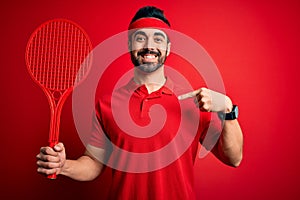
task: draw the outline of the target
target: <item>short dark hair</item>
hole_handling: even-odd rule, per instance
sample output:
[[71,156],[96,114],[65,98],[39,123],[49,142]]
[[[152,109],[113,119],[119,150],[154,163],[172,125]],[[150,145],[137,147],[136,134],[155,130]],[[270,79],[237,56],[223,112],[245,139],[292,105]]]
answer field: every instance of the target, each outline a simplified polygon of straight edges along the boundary
[[140,8],[132,19],[130,23],[130,24],[141,18],[156,18],[161,20],[166,23],[170,28],[171,26],[169,22],[165,16],[164,13],[164,11],[160,9],[153,6],[146,6],[141,8]]

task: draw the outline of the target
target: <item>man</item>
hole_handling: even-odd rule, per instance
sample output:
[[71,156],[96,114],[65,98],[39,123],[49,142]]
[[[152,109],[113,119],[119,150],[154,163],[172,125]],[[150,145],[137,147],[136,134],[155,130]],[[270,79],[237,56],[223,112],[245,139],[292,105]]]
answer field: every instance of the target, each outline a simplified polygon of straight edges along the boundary
[[[97,97],[96,102],[96,119],[93,125],[93,132],[85,154],[76,160],[67,160],[63,143],[57,144],[53,149],[49,147],[42,147],[37,157],[38,172],[46,174],[61,174],[80,181],[93,180],[98,176],[106,165],[113,168],[111,190],[109,199],[195,199],[193,184],[193,165],[195,160],[199,142],[203,142],[206,136],[213,146],[205,145],[219,159],[227,165],[237,167],[242,159],[243,136],[235,114],[237,107],[233,105],[229,97],[206,88],[202,88],[179,96],[174,95],[181,89],[178,85],[165,75],[164,63],[170,52],[171,46],[170,38],[165,30],[169,28],[170,24],[160,9],[153,7],[144,7],[139,10],[131,21],[129,28],[129,39],[128,44],[134,69],[134,77],[128,84],[118,90],[114,96],[108,95]],[[159,104],[163,106],[167,114],[161,130],[154,134],[152,129],[145,131],[136,131],[134,126],[131,130],[134,134],[128,133],[120,128],[115,121],[113,103],[121,112],[124,102],[129,102],[128,108],[131,118],[138,127],[150,126],[153,120],[159,123],[163,112],[150,110],[154,105]],[[145,155],[143,162],[137,160],[127,152]],[[226,113],[223,127],[217,113]],[[146,156],[148,152],[160,152],[151,158]],[[167,154],[159,150],[166,146],[170,147]],[[225,99],[225,103],[213,99]],[[209,125],[213,131],[208,132]],[[169,157],[176,158],[168,161]],[[179,102],[183,105],[180,109]],[[180,127],[180,133],[176,133]],[[195,107],[194,100],[198,107]]]

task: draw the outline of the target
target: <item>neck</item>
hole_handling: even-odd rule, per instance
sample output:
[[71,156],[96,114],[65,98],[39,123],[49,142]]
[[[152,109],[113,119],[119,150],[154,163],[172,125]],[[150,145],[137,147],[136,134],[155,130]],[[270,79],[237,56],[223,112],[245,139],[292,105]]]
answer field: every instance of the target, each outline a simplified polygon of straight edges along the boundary
[[164,66],[159,67],[156,71],[149,73],[142,72],[142,71],[136,68],[135,67],[134,74],[134,80],[137,84],[141,85],[145,85],[145,86],[147,89],[149,94],[158,90],[165,84],[166,79],[164,73]]

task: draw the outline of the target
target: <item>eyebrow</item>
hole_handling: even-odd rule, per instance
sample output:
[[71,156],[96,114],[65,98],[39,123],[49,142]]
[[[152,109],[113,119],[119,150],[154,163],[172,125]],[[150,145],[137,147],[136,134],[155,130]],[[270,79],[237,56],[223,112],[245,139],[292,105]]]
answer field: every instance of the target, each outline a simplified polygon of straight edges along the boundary
[[139,34],[144,36],[147,37],[146,33],[142,31],[138,31],[134,33],[134,37],[136,37],[136,35],[140,35]]
[[155,32],[154,35],[155,36],[162,36],[165,40],[165,35],[163,33],[159,32]]
[[[134,33],[134,37],[136,37],[136,35],[140,35],[139,34],[144,36],[147,37],[146,33],[143,31],[138,31]],[[166,38],[164,34],[160,32],[156,32],[155,31],[154,36],[161,36],[165,39]]]

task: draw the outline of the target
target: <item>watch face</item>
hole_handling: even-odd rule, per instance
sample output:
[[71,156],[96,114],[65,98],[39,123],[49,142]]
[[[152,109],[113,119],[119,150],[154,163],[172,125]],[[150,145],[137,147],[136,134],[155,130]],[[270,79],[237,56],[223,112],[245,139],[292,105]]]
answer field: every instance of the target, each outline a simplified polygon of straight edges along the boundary
[[233,108],[231,112],[226,114],[225,120],[232,120],[237,119],[238,115],[238,107],[235,105],[233,105]]
[[238,106],[234,105],[233,106],[232,111],[229,113],[227,113],[219,112],[218,115],[221,120],[233,120],[238,118],[239,111],[238,110]]
[[238,118],[239,110],[238,111],[238,106],[234,105],[233,110],[233,112],[235,119]]
[[236,105],[235,107],[235,111],[236,109],[235,115],[236,120],[239,116],[239,109]]

